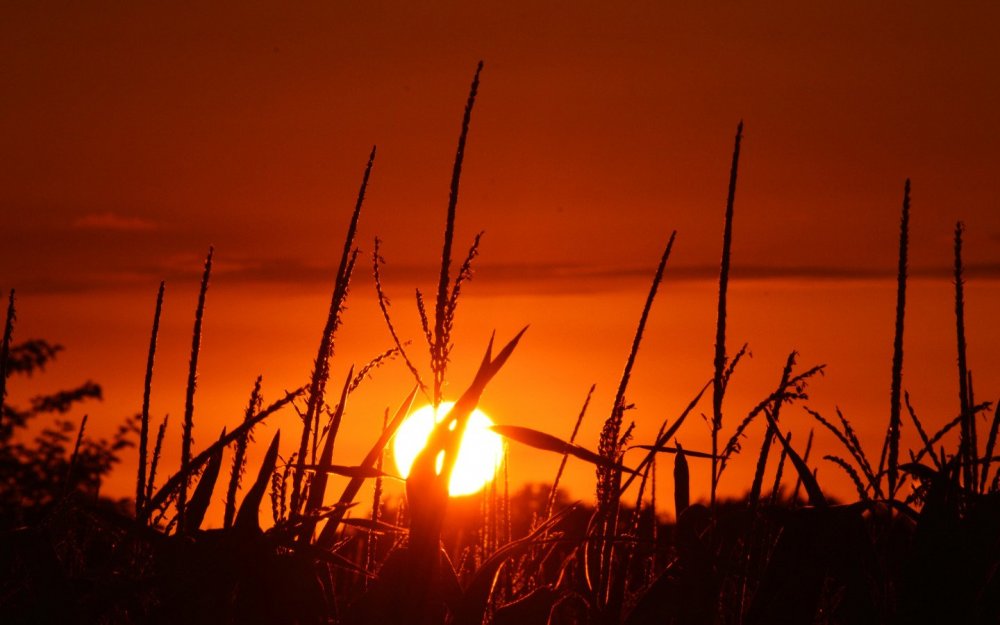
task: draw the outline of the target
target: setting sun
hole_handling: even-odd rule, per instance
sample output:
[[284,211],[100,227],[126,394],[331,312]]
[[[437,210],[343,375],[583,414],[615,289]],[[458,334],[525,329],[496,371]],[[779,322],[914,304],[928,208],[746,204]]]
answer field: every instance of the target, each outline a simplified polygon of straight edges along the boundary
[[[470,416],[461,444],[449,485],[449,495],[455,496],[469,495],[479,491],[492,480],[503,459],[503,442],[501,437],[488,428],[494,423],[485,413],[476,408]],[[424,447],[435,424],[451,410],[454,402],[442,402],[436,415],[432,406],[427,405],[417,410],[402,423],[394,437],[393,454],[396,465],[402,477],[406,478],[416,457]]]

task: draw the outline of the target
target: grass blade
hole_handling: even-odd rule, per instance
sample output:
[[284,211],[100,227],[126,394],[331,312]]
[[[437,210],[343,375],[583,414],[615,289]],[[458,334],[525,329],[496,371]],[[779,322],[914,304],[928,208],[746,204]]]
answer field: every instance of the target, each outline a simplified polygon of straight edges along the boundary
[[982,469],[980,481],[980,492],[986,492],[989,469],[992,461],[998,435],[998,429],[1000,429],[1000,402],[998,402],[997,407],[994,408],[994,412],[985,450],[985,458]]
[[280,438],[280,429],[275,434],[266,453],[255,483],[248,491],[238,512],[233,527],[237,530],[259,530],[259,508],[276,465]]
[[[188,530],[192,532],[199,529],[210,504],[212,494],[220,472],[224,448],[220,446],[210,457],[189,503],[186,515]],[[224,427],[220,439],[226,434]]]
[[561,454],[568,454],[601,467],[616,471],[623,471],[633,474],[637,472],[596,453],[578,445],[566,442],[552,435],[525,427],[509,425],[494,425],[489,428],[508,439],[509,439],[534,448]]
[[781,444],[797,472],[800,480],[806,491],[810,504],[816,507],[827,507],[827,501],[815,477],[803,460],[794,450],[787,439],[780,431],[774,419],[766,409],[763,413],[769,425],[774,431],[775,436]]
[[188,471],[183,470],[172,476],[149,501],[149,511],[157,509],[167,501],[170,497],[190,475],[189,471],[196,471],[205,463],[218,447],[224,447],[237,440],[252,428],[265,419],[290,403],[304,392],[305,388],[301,388],[286,393],[284,397],[272,403],[268,407],[254,415],[250,420],[246,421],[222,438],[204,450],[190,461]]
[[[375,466],[395,432],[408,415],[414,399],[420,387],[416,385],[402,403],[394,416],[363,460],[360,466],[369,468]],[[332,515],[320,533],[316,544],[322,548],[330,548],[335,542],[337,528],[343,517],[343,508],[338,514]],[[342,507],[352,502],[367,478],[359,477],[353,477],[342,493],[337,504]]]

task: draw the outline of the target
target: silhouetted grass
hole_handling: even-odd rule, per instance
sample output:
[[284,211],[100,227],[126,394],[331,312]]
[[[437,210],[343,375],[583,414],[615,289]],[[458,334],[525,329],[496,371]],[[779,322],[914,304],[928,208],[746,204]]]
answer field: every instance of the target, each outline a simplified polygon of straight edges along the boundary
[[[984,450],[976,441],[976,420],[993,406],[977,402],[966,360],[961,224],[955,229],[955,292],[960,412],[942,426],[920,421],[902,382],[911,185],[906,181],[901,219],[889,412],[879,462],[869,460],[856,430],[838,407],[833,420],[806,406],[809,381],[825,367],[796,368],[797,352],[789,353],[776,385],[751,406],[720,449],[725,395],[735,367],[748,352],[746,343],[730,357],[726,347],[734,204],[743,125],[736,130],[726,206],[712,370],[679,415],[663,420],[653,441],[631,441],[636,425],[625,420],[629,381],[677,233],[672,233],[656,269],[596,451],[576,441],[595,386],[588,393],[568,440],[513,423],[493,427],[508,441],[561,457],[552,485],[511,494],[507,480],[509,456],[506,446],[502,474],[480,498],[450,499],[448,486],[466,423],[493,379],[505,367],[525,334],[525,327],[494,353],[494,337],[456,404],[438,423],[411,470],[401,502],[386,496],[382,481],[385,451],[421,389],[438,405],[449,373],[452,335],[463,284],[471,277],[481,235],[476,236],[463,262],[453,272],[452,255],[461,174],[482,65],[478,64],[466,103],[453,167],[433,319],[417,290],[418,317],[429,349],[432,385],[429,394],[391,318],[381,279],[379,240],[373,254],[376,295],[393,345],[359,368],[350,363],[335,405],[326,400],[336,339],[358,253],[354,240],[376,150],[369,157],[347,232],[315,361],[305,383],[264,407],[261,377],[257,377],[241,418],[195,454],[193,435],[194,397],[205,304],[213,256],[210,249],[201,281],[187,382],[180,468],[154,490],[167,422],[164,416],[148,463],[151,380],[165,286],[158,289],[140,413],[135,516],[100,506],[77,490],[73,474],[102,449],[85,437],[83,418],[69,454],[74,426],[68,421],[45,433],[61,489],[42,521],[0,536],[0,617],[5,622],[59,621],[350,624],[396,623],[466,625],[823,623],[996,622],[1000,616],[1000,550],[996,542],[1000,472],[994,464],[1000,417],[994,409]],[[368,377],[398,354],[417,382],[390,416],[388,410],[361,460],[335,443],[353,398]],[[813,429],[803,447],[785,426],[808,414],[847,451],[823,457],[845,474],[857,490],[857,502],[840,503],[821,487],[825,480],[810,463]],[[294,406],[303,426],[286,458],[276,431],[250,485],[238,502],[253,428],[278,412]],[[583,461],[595,467],[595,506],[567,504],[558,488],[566,463]],[[728,465],[746,447],[757,452],[746,498],[725,502],[716,492]],[[686,448],[678,439],[711,387],[711,451]],[[657,518],[656,458],[672,453],[673,523]],[[221,529],[204,528],[226,453],[233,453]],[[0,355],[0,414],[11,364],[14,304],[12,291]],[[906,455],[901,412],[904,402],[920,443]],[[87,386],[35,406],[53,411],[94,390]],[[373,481],[371,511],[354,516],[361,488]],[[690,463],[712,464],[707,484],[692,482]],[[327,497],[331,474],[348,480],[339,497]],[[260,511],[269,493],[273,523],[261,522]],[[4,463],[21,452],[0,438]],[[56,353],[40,350],[39,364]]]

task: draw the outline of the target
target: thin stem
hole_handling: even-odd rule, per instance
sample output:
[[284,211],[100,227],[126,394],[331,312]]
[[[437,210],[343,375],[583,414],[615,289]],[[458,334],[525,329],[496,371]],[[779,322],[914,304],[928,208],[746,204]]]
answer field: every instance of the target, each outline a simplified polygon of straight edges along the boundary
[[181,471],[184,476],[180,488],[177,505],[178,515],[177,520],[178,524],[177,529],[179,534],[185,533],[185,509],[187,505],[187,491],[191,474],[191,448],[193,441],[193,425],[194,403],[198,363],[200,351],[205,302],[211,271],[214,248],[210,247],[205,263],[199,294],[194,326],[185,401],[185,408],[182,439],[182,454]]
[[145,507],[145,502],[149,424],[150,417],[149,412],[155,352],[156,348],[165,287],[165,283],[161,281],[158,290],[148,352],[141,415],[139,449],[139,459],[136,488],[136,516],[143,524],[146,520]]
[[738,125],[734,145],[728,189],[719,284],[714,365],[712,436],[712,469],[710,499],[710,506],[714,512],[718,479],[718,434],[722,427],[722,407],[725,388],[724,375],[726,367],[726,336],[727,298],[732,240],[732,228],[739,159],[743,128],[742,119]]

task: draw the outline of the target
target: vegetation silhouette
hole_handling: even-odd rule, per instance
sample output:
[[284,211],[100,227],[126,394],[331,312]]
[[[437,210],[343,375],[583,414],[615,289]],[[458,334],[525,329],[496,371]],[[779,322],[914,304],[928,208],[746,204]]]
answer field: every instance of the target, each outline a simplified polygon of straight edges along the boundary
[[[82,399],[100,399],[100,387],[92,383],[36,399],[28,409],[6,403],[6,381],[41,370],[62,348],[39,340],[14,343],[14,295],[10,297],[0,358],[0,612],[3,622],[366,624],[385,623],[476,625],[703,623],[994,623],[1000,621],[1000,472],[994,465],[1000,415],[991,403],[977,403],[965,356],[962,225],[954,231],[956,338],[960,390],[957,415],[937,430],[925,428],[902,386],[910,193],[907,180],[902,209],[889,411],[880,458],[867,455],[847,417],[838,411],[835,421],[806,406],[809,382],[824,366],[799,367],[795,351],[788,355],[775,387],[737,421],[724,402],[731,379],[748,348],[727,349],[728,289],[742,123],[736,133],[725,214],[712,371],[681,414],[663,422],[654,441],[636,443],[628,418],[630,378],[677,233],[671,234],[658,265],[596,451],[575,442],[590,404],[592,386],[568,438],[518,425],[495,428],[510,443],[562,456],[554,482],[510,492],[506,479],[497,479],[481,496],[450,500],[446,487],[468,416],[516,351],[527,327],[506,341],[489,339],[480,366],[415,462],[402,500],[386,500],[381,486],[386,448],[420,393],[439,405],[449,366],[461,286],[471,277],[481,233],[453,273],[453,242],[461,174],[482,67],[479,63],[465,107],[450,188],[439,279],[432,307],[417,290],[416,307],[428,349],[430,373],[421,374],[413,348],[397,332],[380,276],[384,262],[377,238],[372,259],[377,297],[393,346],[357,369],[352,366],[337,391],[328,393],[338,331],[359,254],[355,238],[376,153],[371,151],[351,218],[311,376],[302,386],[265,403],[262,377],[256,379],[241,418],[200,451],[194,449],[195,384],[213,251],[207,255],[195,319],[184,414],[181,466],[164,480],[157,476],[167,419],[153,432],[149,403],[164,287],[158,289],[140,413],[110,442],[89,439],[82,426],[62,417]],[[374,369],[398,357],[415,378],[360,460],[334,446],[348,403]],[[783,429],[781,416],[800,409],[842,444],[845,453],[823,457],[855,484],[858,500],[841,504],[822,489],[811,454],[813,431],[804,444]],[[276,413],[294,411],[303,423],[290,456],[280,457],[280,431],[271,439],[260,467],[246,467],[255,427]],[[741,500],[721,500],[716,491],[730,461],[751,444],[747,434],[756,422],[763,428],[752,482]],[[99,499],[100,484],[137,435],[139,464],[134,505]],[[557,486],[566,461],[590,463],[596,472],[594,505],[569,502]],[[681,428],[711,388],[711,450],[688,449],[681,443]],[[217,490],[224,490],[225,510],[222,528],[203,528],[205,513]],[[15,437],[31,421],[54,413],[58,418],[29,446]],[[671,464],[673,507],[656,500],[658,469]],[[899,449],[904,407],[923,444],[916,450]],[[690,484],[690,462],[712,467],[707,493]],[[355,515],[359,492],[368,480],[375,484],[370,514]],[[330,474],[348,478],[340,497],[326,498]],[[979,445],[980,420],[992,413],[984,445]],[[230,457],[227,485],[217,489],[227,452]],[[626,463],[625,451],[642,449],[640,462]]]

